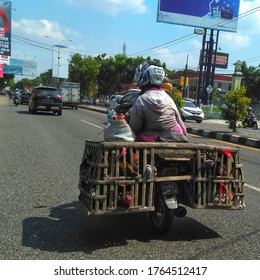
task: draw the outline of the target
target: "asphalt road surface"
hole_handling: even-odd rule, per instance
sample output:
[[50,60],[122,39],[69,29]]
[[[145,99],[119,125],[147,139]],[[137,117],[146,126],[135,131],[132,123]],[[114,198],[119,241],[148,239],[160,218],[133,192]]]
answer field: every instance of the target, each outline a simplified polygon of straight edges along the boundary
[[[42,113],[34,115],[29,114],[27,105],[14,106],[11,101],[0,103],[0,127],[1,131],[0,164],[1,175],[0,182],[1,193],[0,200],[0,260],[85,260],[89,259],[110,260],[120,259],[125,260],[162,260],[167,259],[190,260],[199,259],[210,260],[215,259],[222,260],[260,259],[260,227],[259,150],[245,147],[241,147],[240,155],[248,185],[246,189],[246,210],[199,210],[189,209],[186,218],[175,218],[172,229],[166,235],[158,235],[152,229],[147,214],[140,214],[105,216],[87,216],[84,210],[78,201],[79,167],[84,149],[84,140],[89,139],[102,140],[103,136],[101,132],[104,127],[105,116],[99,113],[83,110],[64,109],[62,116],[55,116],[49,113]],[[203,142],[229,146],[229,144],[189,135],[189,141],[194,142]]]

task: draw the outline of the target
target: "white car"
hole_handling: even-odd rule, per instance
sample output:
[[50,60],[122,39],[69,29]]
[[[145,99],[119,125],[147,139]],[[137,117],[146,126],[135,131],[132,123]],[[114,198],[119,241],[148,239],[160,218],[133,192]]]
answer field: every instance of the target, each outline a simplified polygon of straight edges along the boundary
[[180,110],[181,112],[181,116],[183,120],[183,121],[188,120],[194,120],[198,123],[201,123],[204,118],[204,112],[192,102],[187,100],[186,99],[185,104]]

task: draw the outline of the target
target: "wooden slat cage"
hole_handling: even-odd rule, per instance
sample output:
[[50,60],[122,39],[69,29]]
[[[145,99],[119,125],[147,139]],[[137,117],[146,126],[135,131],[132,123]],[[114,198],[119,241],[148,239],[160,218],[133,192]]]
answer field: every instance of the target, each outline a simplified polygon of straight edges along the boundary
[[[86,141],[84,153],[80,167],[80,178],[79,185],[80,193],[79,198],[89,214],[124,213],[154,211],[154,192],[157,185],[163,182],[175,181],[179,187],[178,202],[191,208],[222,207],[234,209],[244,209],[244,182],[242,166],[239,161],[239,149],[235,147],[225,147],[191,143],[131,142],[94,142]],[[169,167],[166,173],[160,174],[160,167],[163,163]],[[128,205],[124,201],[126,195],[131,196],[131,201]]]

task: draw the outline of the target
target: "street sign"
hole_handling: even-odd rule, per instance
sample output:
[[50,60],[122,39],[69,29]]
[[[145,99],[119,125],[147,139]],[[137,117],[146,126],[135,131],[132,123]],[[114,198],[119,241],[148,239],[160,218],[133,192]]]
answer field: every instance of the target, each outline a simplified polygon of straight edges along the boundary
[[206,89],[209,94],[212,94],[210,93],[214,90],[213,89],[211,85],[210,83]]

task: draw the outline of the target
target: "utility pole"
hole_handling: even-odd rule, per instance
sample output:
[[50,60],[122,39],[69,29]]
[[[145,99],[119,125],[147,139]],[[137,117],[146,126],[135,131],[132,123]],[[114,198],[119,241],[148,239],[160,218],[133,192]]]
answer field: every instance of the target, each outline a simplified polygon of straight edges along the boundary
[[187,97],[187,91],[186,87],[187,77],[188,63],[188,59],[189,55],[187,55],[185,68],[184,75],[184,79],[183,92],[183,96],[184,98]]
[[124,41],[123,48],[123,56],[127,56],[126,51],[126,43]]

